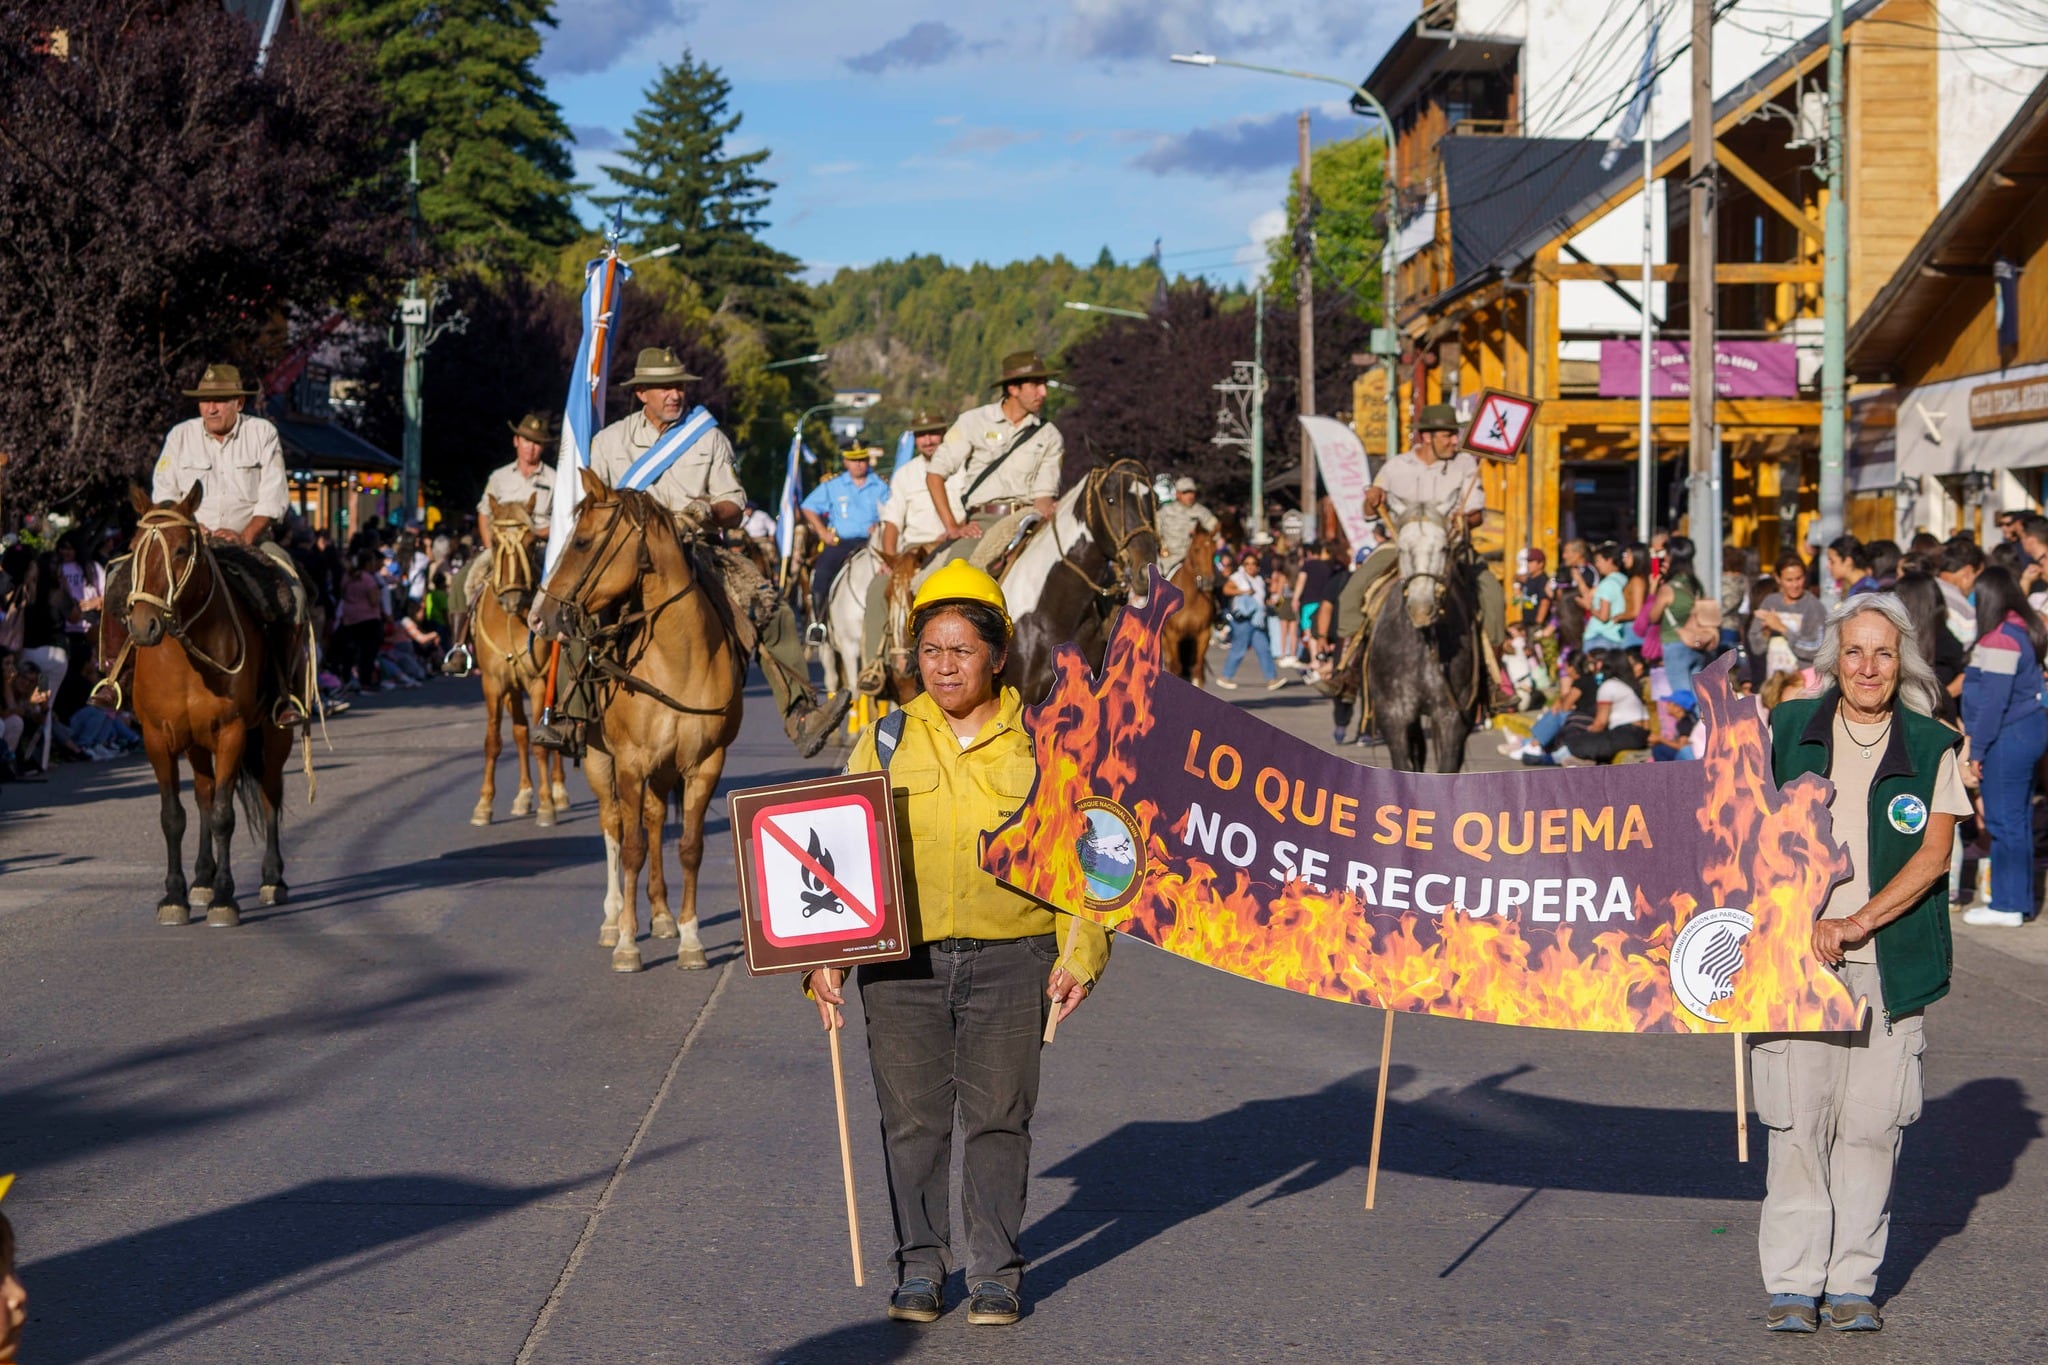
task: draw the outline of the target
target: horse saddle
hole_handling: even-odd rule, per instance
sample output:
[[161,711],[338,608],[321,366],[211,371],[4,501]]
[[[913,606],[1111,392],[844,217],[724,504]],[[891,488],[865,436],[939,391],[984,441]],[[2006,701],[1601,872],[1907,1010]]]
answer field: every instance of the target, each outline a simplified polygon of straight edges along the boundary
[[1020,520],[1013,535],[992,551],[985,547],[977,549],[971,560],[1000,582],[1004,574],[1048,520],[1036,512],[1030,512]]

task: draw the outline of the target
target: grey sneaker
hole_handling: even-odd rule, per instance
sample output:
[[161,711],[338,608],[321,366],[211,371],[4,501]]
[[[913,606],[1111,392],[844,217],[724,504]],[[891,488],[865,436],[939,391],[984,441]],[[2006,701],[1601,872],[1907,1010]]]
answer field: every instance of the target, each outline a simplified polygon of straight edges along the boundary
[[1766,1330],[1777,1332],[1814,1333],[1819,1328],[1816,1296],[1780,1293],[1773,1295],[1765,1317]]
[[1875,1332],[1882,1330],[1882,1319],[1876,1306],[1869,1298],[1857,1295],[1829,1295],[1826,1301],[1829,1324],[1836,1332]]
[[969,1306],[968,1321],[970,1325],[1008,1325],[1016,1323],[1021,1315],[1021,1302],[1016,1292],[999,1282],[983,1281],[974,1286]]
[[936,1321],[944,1310],[940,1283],[928,1278],[914,1277],[905,1280],[891,1295],[887,1315],[892,1320],[925,1323]]

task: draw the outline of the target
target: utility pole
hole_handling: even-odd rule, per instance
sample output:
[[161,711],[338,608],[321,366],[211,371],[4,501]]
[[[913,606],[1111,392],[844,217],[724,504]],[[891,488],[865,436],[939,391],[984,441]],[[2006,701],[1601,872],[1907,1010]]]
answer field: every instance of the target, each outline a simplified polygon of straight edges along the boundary
[[[433,321],[435,309],[449,298],[446,283],[436,280],[430,295],[422,293],[420,277],[410,277],[398,311],[398,321],[403,331],[403,342],[392,344],[403,352],[403,466],[401,490],[402,524],[420,514],[422,479],[421,454],[423,356],[432,342],[448,331],[466,332],[468,316],[458,311],[437,324]],[[409,244],[417,261],[419,226],[418,192],[420,183],[417,173],[418,148],[416,139],[409,145]]]
[[[1311,264],[1313,224],[1311,197],[1311,131],[1309,111],[1303,110],[1298,117],[1299,185],[1295,243],[1297,263],[1296,284],[1300,337],[1300,412],[1304,415],[1316,415],[1313,301]],[[1316,464],[1313,441],[1304,426],[1299,433],[1303,538],[1307,543],[1315,540],[1318,520]],[[1259,504],[1263,522],[1263,503]]]
[[1653,354],[1656,338],[1652,310],[1654,241],[1653,186],[1654,62],[1659,16],[1655,5],[1645,0],[1646,38],[1645,83],[1641,92],[1642,110],[1639,127],[1642,181],[1642,242],[1639,380],[1640,384],[1637,517],[1639,539],[1647,544],[1654,529],[1656,470],[1652,388],[1654,372]]
[[1213,445],[1241,447],[1251,463],[1249,531],[1254,535],[1263,533],[1264,455],[1263,403],[1266,391],[1263,357],[1264,292],[1262,283],[1255,288],[1254,312],[1255,328],[1253,361],[1233,361],[1231,377],[1211,387],[1222,396]]
[[1824,330],[1819,447],[1819,538],[1824,545],[1843,534],[1845,440],[1846,278],[1847,228],[1843,176],[1843,100],[1844,62],[1843,9],[1841,0],[1833,0],[1829,25],[1826,168],[1828,198],[1824,218],[1823,322]]
[[1716,173],[1712,56],[1713,0],[1693,0],[1691,52],[1693,85],[1691,95],[1689,209],[1689,494],[1690,525],[1703,581],[1709,596],[1719,593],[1722,549],[1720,455],[1716,411],[1715,339],[1717,330],[1716,263]]

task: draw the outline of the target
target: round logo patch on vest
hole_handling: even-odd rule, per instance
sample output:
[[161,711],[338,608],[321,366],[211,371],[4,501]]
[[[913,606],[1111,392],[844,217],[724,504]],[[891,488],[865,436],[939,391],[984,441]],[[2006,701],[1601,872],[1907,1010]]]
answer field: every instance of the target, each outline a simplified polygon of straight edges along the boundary
[[1918,834],[1925,828],[1928,817],[1928,807],[1923,799],[1915,795],[1906,794],[1894,797],[1887,805],[1887,818],[1893,829],[1903,834]]

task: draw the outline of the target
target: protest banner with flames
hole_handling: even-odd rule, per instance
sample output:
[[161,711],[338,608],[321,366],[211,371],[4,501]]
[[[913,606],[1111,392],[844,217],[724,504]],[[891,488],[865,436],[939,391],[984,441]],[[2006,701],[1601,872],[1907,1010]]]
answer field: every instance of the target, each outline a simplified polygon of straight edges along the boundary
[[1410,774],[1359,766],[1297,739],[1163,671],[1158,634],[1181,595],[1155,575],[1146,605],[1119,613],[1100,679],[1071,645],[1060,652],[1053,692],[1025,713],[1039,772],[1031,798],[984,843],[983,866],[1021,891],[1203,964],[1312,996],[1387,1009],[1517,1025],[1622,1032],[1805,1032],[1854,1028],[1858,1004],[1810,951],[1810,929],[1830,886],[1847,876],[1848,855],[1833,839],[1822,778],[1775,784],[1758,704],[1731,696],[1724,661],[1695,682],[1709,736],[1701,762],[1457,775]]

